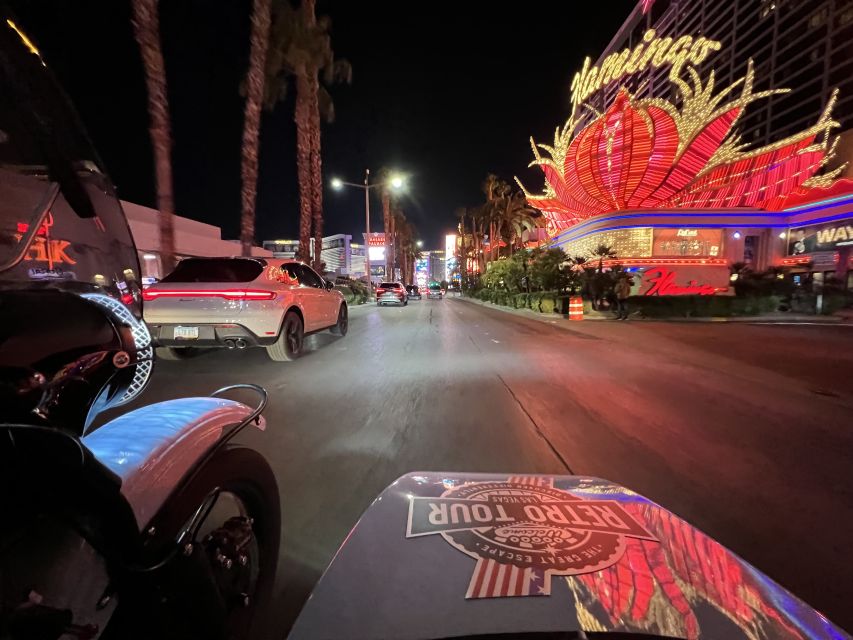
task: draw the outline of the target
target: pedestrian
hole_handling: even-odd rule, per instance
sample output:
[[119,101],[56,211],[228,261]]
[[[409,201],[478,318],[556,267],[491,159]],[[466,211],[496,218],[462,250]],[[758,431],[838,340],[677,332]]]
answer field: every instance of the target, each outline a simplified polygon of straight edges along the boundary
[[632,282],[628,276],[622,273],[616,283],[614,293],[615,293],[617,309],[617,319],[622,320],[627,320],[628,316],[628,307],[627,300],[630,295]]

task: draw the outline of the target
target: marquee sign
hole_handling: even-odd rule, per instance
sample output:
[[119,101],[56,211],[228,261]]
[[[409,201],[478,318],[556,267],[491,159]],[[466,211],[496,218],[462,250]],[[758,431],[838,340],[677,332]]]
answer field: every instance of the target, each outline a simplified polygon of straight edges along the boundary
[[[750,149],[741,139],[736,125],[750,103],[789,90],[754,91],[754,65],[750,59],[744,77],[720,91],[716,90],[713,72],[704,81],[694,67],[720,48],[719,43],[699,36],[660,37],[651,29],[637,46],[606,57],[600,66],[591,66],[589,59],[572,82],[573,113],[564,127],[558,127],[552,145],[531,143],[534,159],[529,166],[540,166],[545,178],[544,193],[535,196],[524,190],[530,204],[543,212],[552,234],[599,214],[628,209],[719,208],[747,207],[781,210],[789,197],[806,195],[810,189],[830,186],[846,165],[827,172],[825,168],[835,154],[837,139],[833,132],[839,125],[831,116],[837,89],[814,125],[765,147]],[[670,67],[669,79],[678,91],[676,99],[638,98],[622,87],[609,107],[581,130],[573,109],[602,87],[637,72],[666,65]]]

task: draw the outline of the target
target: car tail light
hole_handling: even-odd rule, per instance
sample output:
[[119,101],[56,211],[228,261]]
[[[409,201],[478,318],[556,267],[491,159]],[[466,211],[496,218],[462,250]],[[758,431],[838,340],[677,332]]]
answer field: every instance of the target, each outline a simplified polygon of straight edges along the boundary
[[378,289],[376,291],[377,295],[385,292],[386,290],[382,288],[376,288]]
[[230,300],[271,300],[276,297],[276,293],[271,291],[243,289],[203,290],[170,290],[147,289],[142,292],[143,300],[150,301],[160,298],[167,298],[218,297]]

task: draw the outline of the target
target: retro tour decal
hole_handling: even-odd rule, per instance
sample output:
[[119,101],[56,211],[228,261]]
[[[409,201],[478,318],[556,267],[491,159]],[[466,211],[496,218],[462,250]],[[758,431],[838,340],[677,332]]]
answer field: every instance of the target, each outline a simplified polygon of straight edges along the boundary
[[440,534],[449,544],[477,560],[465,598],[550,595],[551,575],[577,575],[595,572],[617,563],[626,549],[625,537],[657,540],[616,501],[585,499],[555,488],[549,478],[514,476],[505,481],[467,483],[447,490],[439,497],[411,497],[410,502],[406,538]]

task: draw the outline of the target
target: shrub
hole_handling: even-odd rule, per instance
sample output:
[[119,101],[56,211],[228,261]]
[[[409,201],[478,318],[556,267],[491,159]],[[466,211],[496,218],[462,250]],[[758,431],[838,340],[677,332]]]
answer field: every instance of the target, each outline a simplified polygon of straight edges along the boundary
[[557,296],[553,293],[543,293],[539,302],[539,312],[547,314],[554,313],[557,309]]
[[629,298],[629,307],[632,311],[638,308],[645,317],[724,317],[760,315],[773,312],[779,308],[782,299],[778,296],[672,296],[637,296]]
[[342,285],[337,285],[333,288],[342,294],[347,304],[353,304],[355,299],[356,299],[356,295],[352,289],[348,286]]
[[529,297],[527,293],[518,293],[513,296],[513,304],[514,308],[519,309],[529,308]]

